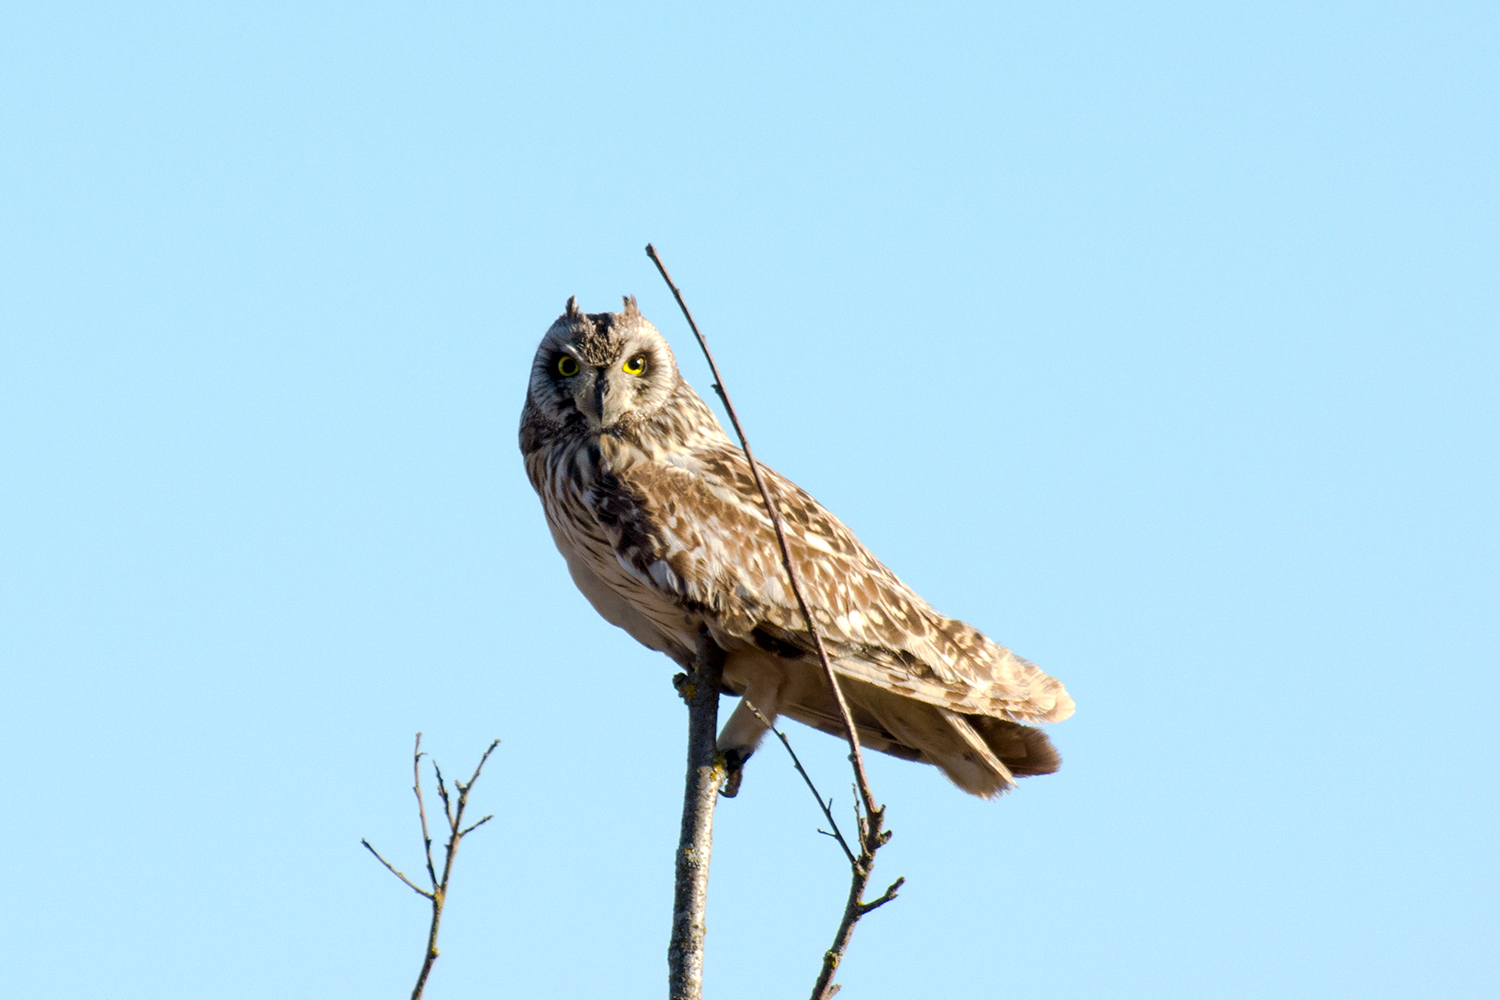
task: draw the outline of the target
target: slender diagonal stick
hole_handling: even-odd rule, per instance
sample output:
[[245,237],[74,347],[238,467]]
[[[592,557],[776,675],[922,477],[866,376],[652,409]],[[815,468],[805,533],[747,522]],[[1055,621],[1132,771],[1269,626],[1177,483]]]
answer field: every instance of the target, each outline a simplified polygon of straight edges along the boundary
[[653,245],[647,244],[646,251],[667,284],[689,324],[708,363],[714,379],[712,387],[723,403],[743,449],[754,480],[761,494],[773,527],[784,566],[794,595],[839,708],[860,792],[866,811],[872,818],[884,811],[875,805],[866,774],[860,745],[851,713],[814,620],[802,592],[798,574],[793,563],[780,514],[764,479],[706,340],[699,329],[678,288],[672,280]]
[[795,752],[787,736],[780,730],[751,702],[746,698],[744,702],[755,716],[773,733],[777,736],[792,760],[794,767],[801,776],[823,812],[833,831],[827,834],[839,843],[851,865],[858,865],[857,860],[848,843],[843,836],[833,815],[831,807],[832,800],[825,801]]
[[[860,851],[857,858],[851,856],[851,885],[846,907],[832,946],[825,952],[820,972],[812,993],[812,1000],[827,1000],[840,989],[832,980],[847,948],[856,924],[864,915],[894,899],[905,878],[898,878],[883,895],[867,903],[863,898],[873,870],[876,851],[890,840],[891,832],[883,829],[884,807],[876,805],[868,781],[854,721],[814,619],[804,597],[788,545],[780,513],[756,461],[711,352],[681,294],[652,244],[648,244],[645,250],[667,284],[691,328],[708,363],[714,379],[713,388],[725,406],[774,529],[784,569],[824,671],[825,676],[840,711],[864,815],[858,816]],[[783,735],[781,740],[790,752],[790,746]],[[848,845],[838,838],[849,854]]]

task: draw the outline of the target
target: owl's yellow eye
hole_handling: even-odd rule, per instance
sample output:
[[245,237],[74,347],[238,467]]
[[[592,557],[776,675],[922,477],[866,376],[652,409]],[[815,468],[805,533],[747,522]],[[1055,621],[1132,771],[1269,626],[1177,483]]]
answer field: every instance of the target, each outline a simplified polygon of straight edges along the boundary
[[570,355],[563,355],[558,360],[556,364],[556,369],[559,374],[565,377],[570,377],[578,374],[580,367],[578,361]]
[[625,362],[622,367],[624,372],[628,374],[638,376],[644,373],[646,366],[646,359],[644,355],[636,355]]

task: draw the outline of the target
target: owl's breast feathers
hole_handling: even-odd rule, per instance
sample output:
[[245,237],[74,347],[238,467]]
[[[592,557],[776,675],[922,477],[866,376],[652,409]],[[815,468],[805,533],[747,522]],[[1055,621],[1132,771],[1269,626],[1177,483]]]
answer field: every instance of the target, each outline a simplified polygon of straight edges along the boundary
[[[566,529],[585,546],[609,548],[593,554],[615,564],[604,575],[628,602],[655,605],[667,598],[689,617],[707,620],[715,631],[787,655],[812,656],[812,645],[786,579],[772,525],[743,453],[718,432],[717,440],[697,440],[692,447],[660,448],[635,435],[601,435],[582,445],[569,461],[547,461],[543,465],[573,481],[564,507],[583,522]],[[1021,721],[1057,722],[1072,714],[1073,703],[1061,683],[965,623],[939,615],[871,554],[851,531],[800,488],[766,466],[759,467],[776,502],[805,597],[838,673],[953,711]]]

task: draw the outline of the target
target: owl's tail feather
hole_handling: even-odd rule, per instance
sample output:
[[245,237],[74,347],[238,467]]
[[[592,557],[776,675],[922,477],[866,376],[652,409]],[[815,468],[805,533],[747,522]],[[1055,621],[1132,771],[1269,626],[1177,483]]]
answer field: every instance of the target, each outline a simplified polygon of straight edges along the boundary
[[[863,745],[901,758],[921,760],[933,764],[964,791],[988,799],[1013,789],[1016,777],[1056,772],[1061,760],[1045,734],[1038,729],[1005,720],[976,715],[964,715],[849,678],[844,685]],[[842,735],[842,727],[829,712],[829,718],[801,719],[835,735]]]
[[[841,679],[863,746],[904,759],[925,761],[934,765],[964,791],[985,798],[993,798],[1015,788],[1015,778],[1054,772],[1060,767],[1060,758],[1045,733],[1034,727],[986,716],[962,714],[923,702],[850,678]],[[844,730],[830,699],[824,695],[819,703],[805,697],[782,709],[790,716],[840,738]]]
[[951,780],[966,792],[986,798],[1005,793],[1015,786],[1013,773],[994,752],[965,717],[949,710],[881,692],[876,704],[867,706],[900,741],[921,751],[922,759],[937,766]]
[[1061,759],[1045,732],[1037,728],[1007,720],[978,715],[965,715],[964,719],[976,731],[996,757],[1000,759],[1016,777],[1054,773],[1061,767]]

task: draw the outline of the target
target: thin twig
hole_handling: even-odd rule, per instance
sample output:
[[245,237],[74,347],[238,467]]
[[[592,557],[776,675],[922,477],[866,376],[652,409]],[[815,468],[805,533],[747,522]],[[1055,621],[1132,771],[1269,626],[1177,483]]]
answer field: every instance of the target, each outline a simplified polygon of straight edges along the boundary
[[801,590],[799,578],[791,557],[780,514],[765,482],[712,354],[678,288],[673,281],[653,245],[647,244],[646,251],[673,294],[704,354],[714,379],[712,387],[723,403],[741,444],[753,477],[770,518],[793,593],[840,711],[851,753],[851,758],[867,813],[873,818],[882,811],[875,803],[868,783],[857,733],[849,708],[814,620]]
[[861,916],[895,899],[899,889],[904,883],[904,877],[900,877],[892,883],[881,897],[861,904]]
[[826,803],[796,754],[787,736],[773,725],[748,698],[743,698],[742,703],[748,706],[750,710],[770,731],[776,735],[790,756],[795,768],[802,777],[833,829],[832,833],[821,830],[817,831],[837,840],[851,865],[858,865],[857,859],[841,832],[831,810],[832,804],[831,797]]
[[[832,947],[826,952],[811,1000],[829,1000],[840,988],[832,979],[844,955],[856,924],[863,915],[894,898],[904,879],[897,879],[880,899],[867,904],[862,898],[871,876],[876,853],[890,838],[891,832],[883,829],[885,807],[876,805],[866,773],[857,732],[848,704],[800,585],[779,512],[754,455],[711,352],[682,295],[652,244],[645,249],[672,293],[697,340],[713,374],[713,389],[722,401],[741,444],[753,478],[762,497],[776,537],[784,569],[843,722],[857,788],[856,813],[860,850],[856,858],[840,836],[851,866],[851,890]],[[832,824],[831,808],[824,808]],[[860,815],[859,804],[863,803],[865,815]],[[791,749],[784,735],[781,742]]]
[[493,751],[500,743],[500,739],[495,739],[485,751],[475,769],[467,786],[463,789],[466,793],[478,779],[484,765]]
[[466,836],[474,830],[483,825],[493,818],[493,814],[487,815],[477,822],[460,832],[460,836]]
[[445,816],[451,827],[453,821],[453,815],[451,805],[443,776],[437,763],[434,758],[431,762],[436,776],[439,795],[444,807]]
[[424,755],[420,749],[420,742],[423,734],[419,731],[416,735],[413,762],[414,780],[413,791],[418,804],[427,869],[431,880],[434,885],[438,882],[432,856],[432,841],[425,812],[425,806],[420,783],[420,760]]
[[433,898],[432,893],[417,886],[412,881],[380,855],[367,839],[362,838],[361,842],[375,857],[382,864],[408,886],[416,892],[429,900]]
[[440,878],[432,859],[431,840],[420,782],[420,760],[425,754],[420,750],[421,732],[416,737],[413,760],[414,774],[414,791],[418,803],[427,869],[432,885],[431,891],[420,888],[382,857],[366,839],[360,841],[384,866],[408,886],[431,902],[432,916],[423,964],[411,995],[412,1000],[420,999],[434,962],[439,955],[437,943],[442,913],[459,844],[463,837],[492,818],[490,814],[465,829],[461,825],[470,790],[478,779],[484,765],[500,741],[495,739],[484,752],[468,784],[455,780],[458,797],[456,808],[451,807],[449,794],[436,760],[432,762],[449,829],[449,837],[445,846],[445,858]]

